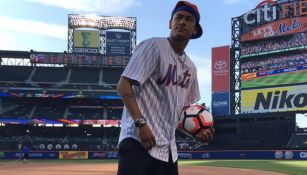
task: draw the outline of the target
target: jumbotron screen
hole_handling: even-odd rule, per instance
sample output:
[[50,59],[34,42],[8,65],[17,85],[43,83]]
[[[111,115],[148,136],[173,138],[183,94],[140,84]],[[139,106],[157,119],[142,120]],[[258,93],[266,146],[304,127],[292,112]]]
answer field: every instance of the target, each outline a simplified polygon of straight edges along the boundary
[[307,83],[307,32],[302,33],[297,33],[289,36],[285,36],[259,41],[246,43],[242,43],[241,48],[241,88],[258,88],[272,86],[276,86],[294,84],[298,84]]
[[303,111],[307,110],[307,0],[293,1],[281,2],[283,1],[271,1],[267,0],[262,2],[254,9],[241,16],[240,27],[241,27],[240,46],[241,105],[241,113],[247,113],[277,112],[284,111]]

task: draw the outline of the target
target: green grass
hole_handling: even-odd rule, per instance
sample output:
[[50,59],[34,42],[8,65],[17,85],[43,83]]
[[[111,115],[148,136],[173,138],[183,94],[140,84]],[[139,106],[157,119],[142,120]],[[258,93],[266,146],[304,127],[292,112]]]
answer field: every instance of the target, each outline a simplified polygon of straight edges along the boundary
[[278,172],[286,173],[294,175],[307,175],[307,161],[283,160],[192,160],[190,161],[180,161],[179,164],[182,165],[204,166],[226,167],[238,168],[253,169]]
[[251,88],[255,87],[272,86],[289,84],[302,83],[307,82],[307,71],[297,71],[299,72],[286,73],[269,76],[254,78],[255,79],[246,80],[242,81],[241,88]]

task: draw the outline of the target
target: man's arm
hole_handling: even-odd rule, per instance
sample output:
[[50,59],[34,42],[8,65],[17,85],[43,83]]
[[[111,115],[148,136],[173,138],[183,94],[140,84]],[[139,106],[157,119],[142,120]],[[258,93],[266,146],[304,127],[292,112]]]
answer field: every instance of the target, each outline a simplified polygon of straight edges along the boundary
[[132,87],[134,81],[125,77],[121,77],[120,79],[117,87],[117,91],[127,109],[134,120],[136,120],[142,117],[142,115],[137,103]]
[[[142,114],[138,105],[136,99],[132,86],[134,82],[130,79],[125,77],[121,77],[118,84],[117,89],[118,93],[121,97],[121,99],[123,102],[134,121],[141,118]],[[156,143],[155,138],[151,130],[146,123],[145,125],[138,127],[139,131],[139,135],[141,139],[142,144],[146,150],[150,150]]]

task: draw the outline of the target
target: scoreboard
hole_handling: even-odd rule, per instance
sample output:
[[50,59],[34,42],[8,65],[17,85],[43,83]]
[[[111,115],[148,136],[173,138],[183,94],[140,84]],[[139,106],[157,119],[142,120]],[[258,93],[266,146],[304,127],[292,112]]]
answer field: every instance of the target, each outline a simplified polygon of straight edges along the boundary
[[39,53],[34,53],[30,54],[30,62],[34,64],[55,64],[84,65],[91,65],[110,66],[126,66],[130,58],[130,56],[106,56],[98,54],[81,54],[65,53],[37,52]]

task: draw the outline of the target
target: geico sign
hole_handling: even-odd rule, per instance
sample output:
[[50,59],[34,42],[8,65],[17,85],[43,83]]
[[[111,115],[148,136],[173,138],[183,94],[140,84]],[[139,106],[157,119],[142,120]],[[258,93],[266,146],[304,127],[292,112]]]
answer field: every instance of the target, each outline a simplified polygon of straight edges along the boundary
[[277,6],[272,3],[271,3],[273,6],[266,4],[255,9],[245,14],[244,13],[243,19],[244,17],[244,22],[249,25],[261,22],[262,19],[267,22],[272,21],[277,19],[277,16],[282,16],[282,18],[286,18],[298,16],[303,16],[307,14],[307,0],[303,0],[299,2],[298,3],[294,2],[285,3],[280,5],[278,9],[281,9],[281,11],[277,11]]
[[274,92],[268,92],[266,96],[262,92],[258,93],[257,93],[255,105],[254,109],[259,111],[260,105],[265,109],[278,109],[276,108],[282,109],[286,107],[287,108],[294,108],[294,107],[298,108],[302,108],[307,106],[307,93],[288,94],[288,91],[286,90],[282,91],[278,91],[278,90]]
[[77,53],[98,53],[98,49],[94,48],[74,48],[74,52]]

